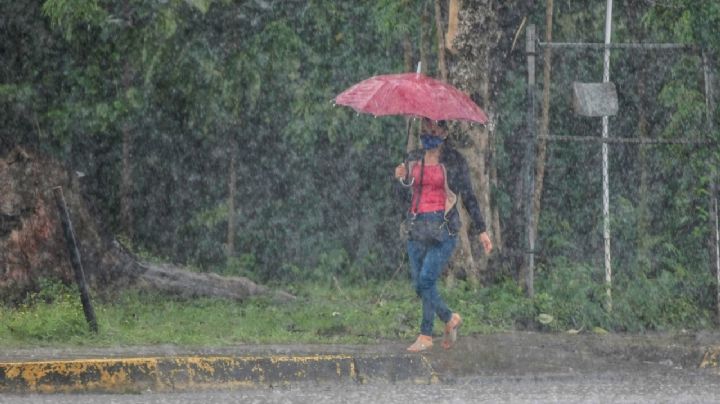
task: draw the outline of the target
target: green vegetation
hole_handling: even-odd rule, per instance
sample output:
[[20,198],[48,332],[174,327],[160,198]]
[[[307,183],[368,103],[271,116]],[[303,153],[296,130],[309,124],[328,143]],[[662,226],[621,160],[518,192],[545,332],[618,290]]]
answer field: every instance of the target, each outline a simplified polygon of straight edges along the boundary
[[[369,341],[381,338],[409,338],[417,328],[419,306],[406,282],[388,279],[404,263],[404,247],[397,237],[402,208],[395,201],[389,176],[405,150],[405,121],[401,118],[372,118],[331,104],[332,97],[352,84],[371,75],[406,71],[423,56],[428,74],[437,75],[438,63],[432,0],[378,0],[374,2],[315,0],[303,2],[210,0],[125,1],[5,0],[0,1],[0,43],[4,44],[0,80],[0,155],[18,146],[47,153],[84,175],[81,187],[103,227],[144,257],[157,257],[202,271],[245,276],[298,294],[300,303],[279,306],[261,299],[240,303],[201,299],[184,301],[127,290],[97,302],[101,335],[89,335],[74,295],[66,288],[47,282],[19,308],[1,308],[0,342],[6,344],[118,344],[172,342],[187,344],[301,341]],[[486,269],[491,282],[476,291],[461,282],[449,291],[449,302],[468,318],[466,332],[518,329],[634,331],[709,327],[716,302],[711,253],[714,236],[711,186],[718,183],[718,146],[610,144],[613,312],[604,310],[600,144],[559,142],[549,144],[538,227],[536,297],[526,300],[515,279],[526,251],[521,172],[527,129],[527,63],[523,48],[525,22],[537,24],[539,38],[543,38],[546,2],[466,0],[462,18],[483,23],[472,42],[492,41],[487,69],[478,61],[469,61],[478,76],[488,75],[491,105],[480,105],[494,114],[496,126],[485,154],[486,170],[495,176],[482,191],[490,202],[498,247]],[[696,45],[703,49],[662,53],[613,49],[610,75],[618,90],[620,113],[610,119],[611,137],[718,141],[717,110],[706,110],[704,66],[718,75],[720,3],[714,0],[623,1],[615,7],[613,42],[677,42]],[[550,91],[550,135],[600,137],[600,120],[575,116],[568,91],[573,81],[599,82],[602,69],[601,50],[554,50]],[[556,42],[602,42],[604,1],[555,0],[553,34]],[[452,81],[463,80],[455,69],[464,53],[446,55]],[[537,52],[537,95],[542,91],[543,52]],[[473,142],[454,132],[452,140],[464,147]],[[482,85],[467,89],[480,103]],[[708,86],[719,94],[717,80]]]
[[[371,343],[386,340],[400,341],[414,339],[420,320],[420,303],[408,281],[401,279],[382,283],[368,283],[363,286],[343,287],[340,281],[300,283],[290,289],[299,298],[295,303],[279,304],[263,299],[254,299],[241,303],[218,299],[189,299],[185,300],[133,290],[122,291],[115,296],[105,296],[94,301],[100,331],[97,335],[91,334],[84,319],[78,296],[73,289],[56,282],[44,281],[42,289],[17,308],[0,307],[0,346],[98,346],[172,344],[188,346],[220,346],[245,343],[277,344],[288,343]],[[474,290],[463,282],[443,291],[450,306],[465,317],[463,333],[470,334],[526,329],[560,332],[573,330],[589,332],[598,328],[615,331],[671,330],[681,328],[705,328],[711,323],[712,311],[696,311],[697,303],[692,295],[679,295],[673,289],[683,287],[668,277],[658,286],[653,282],[637,280],[615,295],[615,310],[609,316],[602,306],[603,291],[598,289],[587,268],[565,268],[542,278],[539,292],[533,300],[526,299],[513,280],[506,280],[486,288]],[[435,329],[436,335],[441,335],[442,327],[438,320]]]

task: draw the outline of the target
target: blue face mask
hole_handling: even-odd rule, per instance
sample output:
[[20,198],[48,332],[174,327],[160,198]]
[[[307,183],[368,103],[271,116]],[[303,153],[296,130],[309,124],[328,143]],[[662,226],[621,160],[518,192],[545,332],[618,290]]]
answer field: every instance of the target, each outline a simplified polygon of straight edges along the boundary
[[422,145],[425,150],[429,150],[434,149],[440,146],[444,141],[444,139],[438,136],[431,135],[426,133],[422,133],[420,137]]

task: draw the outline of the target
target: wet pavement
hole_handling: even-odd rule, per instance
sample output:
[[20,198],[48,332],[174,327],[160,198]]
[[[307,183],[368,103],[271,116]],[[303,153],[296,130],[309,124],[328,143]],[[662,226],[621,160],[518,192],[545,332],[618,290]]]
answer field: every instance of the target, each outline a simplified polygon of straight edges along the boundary
[[[429,360],[436,371],[448,376],[466,376],[491,375],[499,372],[513,374],[537,373],[549,371],[553,373],[585,369],[598,370],[613,368],[616,364],[649,363],[660,363],[670,367],[697,368],[708,350],[720,348],[720,331],[634,334],[612,334],[600,335],[589,333],[573,335],[565,333],[549,333],[517,331],[483,335],[461,336],[455,349],[446,352],[440,346],[440,338],[435,338],[436,346],[422,355]],[[399,341],[395,340],[363,345],[313,345],[305,344],[283,345],[239,345],[220,347],[188,347],[169,345],[97,347],[53,347],[7,348],[0,349],[0,362],[133,357],[204,356],[318,355],[334,354],[355,355],[389,355],[406,354],[405,349],[412,341]]]
[[[300,383],[257,385],[250,388],[158,393],[149,389],[125,394],[98,394],[0,395],[0,402],[13,404],[28,403],[233,403],[314,403],[362,402],[404,403],[418,400],[449,403],[504,402],[530,403],[535,402],[668,402],[720,402],[720,373],[717,362],[720,355],[720,332],[684,332],[669,334],[609,335],[521,332],[461,337],[455,349],[446,352],[438,345],[422,355],[435,374],[425,382],[383,382],[382,377],[363,385],[351,379],[339,382],[315,380]],[[64,359],[124,357],[239,356],[305,355],[340,354],[357,358],[368,357],[383,358],[405,355],[404,349],[411,341],[387,341],[369,345],[243,345],[219,348],[160,346],[142,347],[6,349],[0,351],[0,362]]]

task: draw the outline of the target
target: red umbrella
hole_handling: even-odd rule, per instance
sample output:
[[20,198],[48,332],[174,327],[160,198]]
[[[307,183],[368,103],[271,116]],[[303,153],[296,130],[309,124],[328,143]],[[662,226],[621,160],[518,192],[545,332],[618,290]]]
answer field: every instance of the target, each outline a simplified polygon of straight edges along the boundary
[[372,114],[376,116],[391,115],[407,115],[425,117],[434,120],[463,120],[484,123],[488,120],[486,114],[463,92],[448,84],[418,73],[404,73],[400,74],[381,75],[372,77],[354,85],[340,94],[335,99],[335,103],[351,107],[359,112]]

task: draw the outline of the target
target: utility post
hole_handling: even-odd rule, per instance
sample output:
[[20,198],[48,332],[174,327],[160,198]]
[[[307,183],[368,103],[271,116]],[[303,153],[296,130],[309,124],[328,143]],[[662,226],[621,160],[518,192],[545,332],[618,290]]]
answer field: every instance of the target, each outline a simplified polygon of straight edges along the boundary
[[525,288],[527,296],[532,298],[534,295],[534,266],[535,232],[533,208],[534,190],[535,178],[534,180],[535,157],[536,128],[535,87],[535,56],[536,28],[534,24],[527,26],[526,37],[526,52],[528,61],[527,114],[527,125],[526,146],[523,170],[523,175],[525,186],[526,243],[526,258],[524,276]]
[[80,252],[77,243],[74,230],[65,199],[63,194],[62,187],[58,186],[53,189],[54,194],[65,238],[71,265],[74,271],[76,281],[79,291],[82,305],[86,320],[92,332],[98,333],[98,325],[94,310],[92,306],[82,264]]
[[[711,269],[714,266],[716,281],[716,313],[718,325],[720,322],[720,225],[718,216],[717,179],[717,152],[710,156],[710,166],[708,171],[710,176],[708,188],[710,193],[709,209],[710,215],[710,224],[713,231],[711,232],[714,243],[709,241],[712,253],[711,256]],[[701,52],[703,66],[705,90],[706,112],[706,125],[708,133],[712,136],[715,130],[714,114],[715,108],[715,102],[713,90],[714,86],[714,73],[708,53],[704,48]]]

